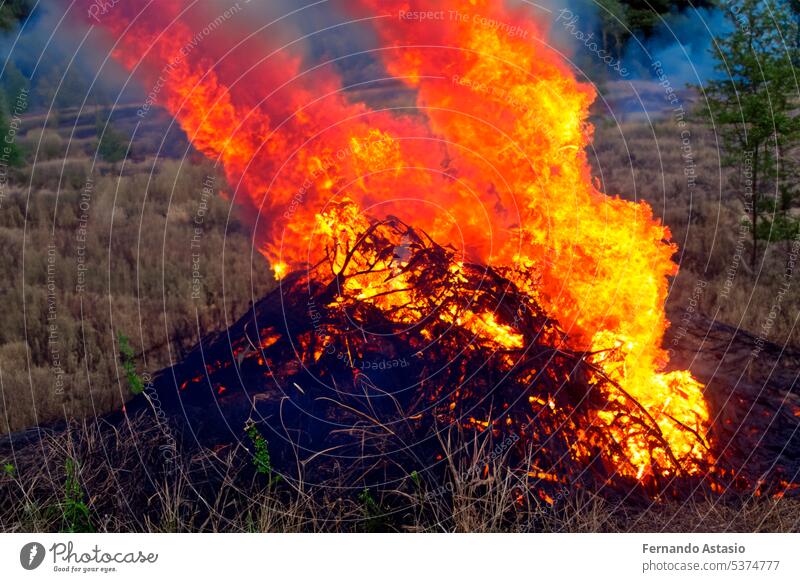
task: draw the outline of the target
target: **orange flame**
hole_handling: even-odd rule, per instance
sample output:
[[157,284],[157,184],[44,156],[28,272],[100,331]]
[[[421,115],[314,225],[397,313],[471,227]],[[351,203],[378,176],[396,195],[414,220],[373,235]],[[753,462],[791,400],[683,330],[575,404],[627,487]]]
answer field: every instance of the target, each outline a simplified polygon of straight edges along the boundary
[[[655,420],[668,447],[654,460],[635,426],[600,410],[595,419],[614,433],[624,454],[608,452],[620,473],[642,479],[652,474],[654,463],[672,473],[697,471],[696,461],[710,458],[701,438],[707,431],[709,417],[702,386],[687,371],[663,372],[669,360],[661,345],[667,322],[664,311],[669,276],[676,273],[669,230],[654,218],[650,207],[603,194],[592,180],[586,154],[594,130],[586,119],[596,93],[591,85],[578,82],[559,53],[548,45],[544,31],[526,12],[504,9],[501,1],[475,0],[424,2],[363,0],[358,7],[370,16],[383,48],[378,54],[387,70],[416,91],[416,110],[373,110],[344,91],[336,74],[325,66],[304,72],[299,58],[250,43],[240,46],[222,36],[190,49],[193,29],[174,2],[159,3],[159,12],[141,20],[127,21],[123,7],[110,13],[102,23],[119,39],[116,56],[130,68],[139,67],[152,85],[160,85],[156,101],[174,115],[197,149],[223,165],[237,198],[257,211],[260,247],[279,278],[291,269],[319,261],[331,235],[357,237],[372,216],[395,215],[442,243],[460,248],[463,259],[503,267],[517,286],[535,298],[568,334],[571,348],[595,352],[592,362],[621,389],[610,398],[634,397]],[[523,339],[488,313],[475,313],[459,322],[482,338],[506,347],[520,346]],[[400,301],[397,293],[380,295],[382,284],[403,290],[401,277],[386,282],[358,280],[350,291],[385,302]],[[423,23],[406,16],[415,10],[442,11],[442,19]],[[270,54],[265,61],[252,63],[252,54]],[[510,34],[511,26],[530,34]]]

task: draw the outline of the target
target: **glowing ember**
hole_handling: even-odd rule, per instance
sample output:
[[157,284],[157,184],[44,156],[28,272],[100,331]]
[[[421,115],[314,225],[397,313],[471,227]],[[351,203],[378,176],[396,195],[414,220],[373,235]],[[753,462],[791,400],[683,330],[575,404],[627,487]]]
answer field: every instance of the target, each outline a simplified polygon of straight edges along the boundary
[[[610,401],[636,401],[659,429],[665,445],[654,452],[641,425],[618,411],[595,410],[594,419],[620,446],[606,452],[620,474],[641,479],[697,472],[709,455],[703,439],[709,424],[702,386],[687,372],[663,372],[669,360],[661,345],[667,323],[663,309],[669,276],[676,273],[669,230],[653,217],[650,206],[604,195],[592,180],[585,152],[593,136],[586,119],[596,93],[590,85],[579,83],[528,12],[504,9],[501,2],[478,0],[425,3],[425,10],[440,8],[481,18],[451,18],[424,25],[398,16],[418,2],[366,0],[358,4],[365,13],[384,16],[372,20],[384,48],[379,54],[387,70],[416,90],[418,110],[411,112],[374,111],[347,98],[333,69],[320,68],[304,75],[299,59],[251,40],[217,62],[236,42],[222,37],[211,39],[184,55],[180,50],[192,40],[191,25],[177,18],[177,3],[166,2],[145,19],[130,21],[122,5],[104,17],[103,23],[119,40],[116,56],[131,68],[143,61],[143,74],[152,82],[164,75],[158,103],[170,110],[199,151],[223,163],[230,184],[237,186],[236,198],[258,210],[260,248],[278,277],[328,258],[332,276],[348,268],[347,292],[385,311],[394,322],[414,322],[429,314],[429,307],[412,290],[402,243],[392,254],[349,256],[345,254],[370,230],[370,217],[396,216],[441,244],[458,248],[461,260],[491,265],[558,321],[570,349],[591,352],[597,383]],[[457,313],[442,311],[436,315],[500,349],[523,347],[524,337],[478,306]],[[524,40],[489,22],[505,23],[531,31]],[[577,442],[571,452],[577,459],[592,455],[591,443]],[[253,64],[251,54],[271,54],[265,61]],[[461,262],[453,262],[450,273],[457,278]]]

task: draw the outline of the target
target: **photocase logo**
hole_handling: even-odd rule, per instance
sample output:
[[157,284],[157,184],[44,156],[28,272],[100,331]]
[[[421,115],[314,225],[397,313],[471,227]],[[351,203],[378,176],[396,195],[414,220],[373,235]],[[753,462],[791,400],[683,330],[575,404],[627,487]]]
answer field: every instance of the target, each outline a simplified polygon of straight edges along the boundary
[[20,552],[20,562],[23,568],[27,570],[33,570],[40,566],[45,557],[45,549],[43,545],[37,542],[30,542],[23,546]]

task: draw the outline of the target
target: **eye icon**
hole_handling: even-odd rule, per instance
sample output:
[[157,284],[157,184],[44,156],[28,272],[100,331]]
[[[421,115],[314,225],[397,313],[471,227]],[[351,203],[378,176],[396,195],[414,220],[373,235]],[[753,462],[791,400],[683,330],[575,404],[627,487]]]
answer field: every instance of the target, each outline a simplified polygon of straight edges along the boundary
[[45,549],[43,545],[37,542],[30,542],[23,546],[20,552],[20,562],[23,568],[27,570],[33,570],[40,566],[45,557]]

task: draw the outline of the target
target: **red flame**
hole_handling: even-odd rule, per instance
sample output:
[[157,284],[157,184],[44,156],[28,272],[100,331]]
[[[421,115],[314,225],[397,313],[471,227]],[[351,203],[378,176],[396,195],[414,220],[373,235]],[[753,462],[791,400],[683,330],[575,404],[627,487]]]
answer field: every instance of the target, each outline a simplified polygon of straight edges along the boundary
[[[237,199],[257,209],[260,248],[277,274],[318,261],[330,234],[356,236],[368,216],[395,215],[431,235],[434,240],[460,248],[464,259],[505,267],[516,284],[535,298],[568,332],[572,348],[597,352],[593,359],[605,373],[645,407],[684,466],[675,467],[674,457],[656,459],[658,466],[694,472],[692,461],[709,457],[697,435],[706,433],[709,416],[700,385],[688,372],[663,372],[669,358],[661,345],[667,322],[664,311],[668,280],[676,272],[669,230],[654,218],[650,207],[603,194],[592,179],[585,152],[594,131],[586,118],[596,93],[591,85],[578,82],[560,54],[548,44],[544,28],[533,22],[530,12],[505,9],[500,1],[478,0],[423,2],[364,0],[358,3],[359,15],[368,17],[383,47],[377,54],[388,72],[416,91],[416,107],[376,110],[352,99],[331,67],[319,66],[304,70],[299,57],[252,39],[242,42],[222,26],[198,42],[196,22],[181,14],[179,2],[158,2],[158,9],[137,17],[132,9],[117,5],[101,21],[116,39],[115,56],[157,90],[153,100],[176,118],[196,148],[222,164]],[[652,473],[653,460],[637,428],[598,410],[596,420],[618,435],[628,462],[617,459],[620,472],[641,478]],[[488,314],[478,314],[460,324],[510,347],[521,340]],[[422,22],[408,15],[416,10],[441,11],[441,19]],[[346,199],[352,202],[347,212],[329,210]],[[369,284],[358,292],[370,295]]]

